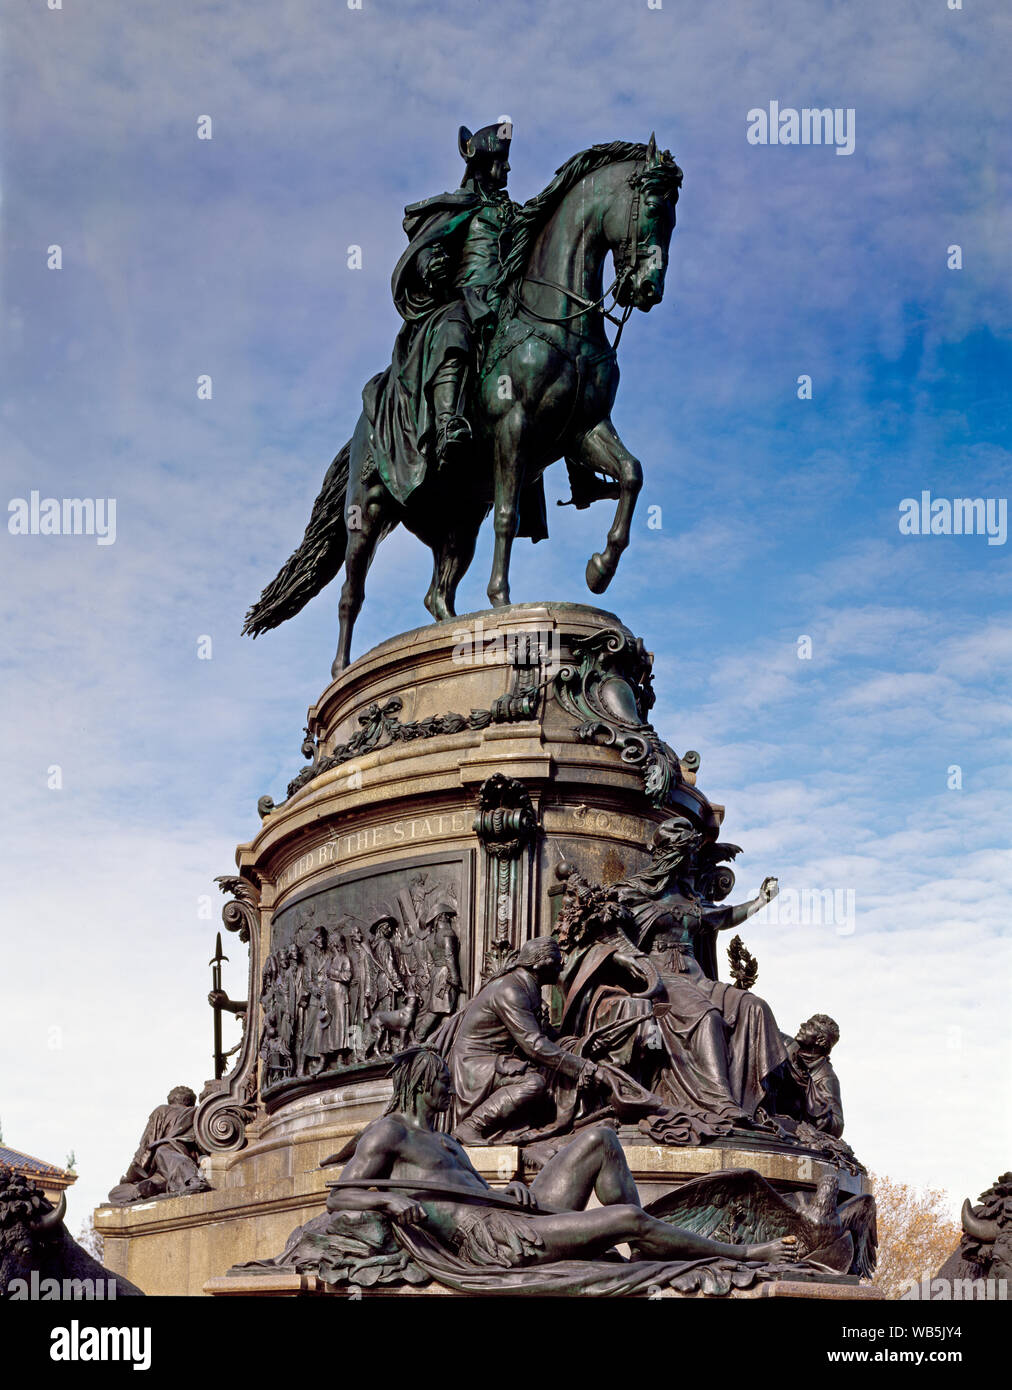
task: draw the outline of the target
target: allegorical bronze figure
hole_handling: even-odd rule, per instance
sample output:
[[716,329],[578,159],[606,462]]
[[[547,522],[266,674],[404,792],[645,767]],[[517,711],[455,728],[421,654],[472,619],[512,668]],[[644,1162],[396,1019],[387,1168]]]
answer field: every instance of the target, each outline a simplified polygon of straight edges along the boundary
[[598,1079],[593,1061],[561,1046],[549,1034],[542,1019],[541,987],[557,981],[563,958],[557,941],[551,936],[530,939],[484,986],[449,1028],[434,1036],[434,1043],[447,1057],[452,1079],[454,1135],[467,1144],[489,1142],[520,1128],[552,1087],[580,1088]]
[[[629,541],[631,517],[642,482],[642,467],[618,436],[610,417],[619,379],[616,346],[605,335],[606,318],[623,325],[634,307],[646,312],[661,300],[682,172],[669,153],[656,146],[618,141],[593,147],[569,158],[543,192],[518,209],[505,194],[512,131],[508,124],[459,134],[466,167],[461,189],[408,207],[403,223],[410,242],[393,275],[393,298],[403,320],[390,367],[367,383],[354,436],[339,452],[326,475],[302,542],[247,614],[244,631],[255,636],[292,617],[344,567],[335,675],[349,663],[353,627],[363,601],[366,572],[379,542],[401,523],[431,547],[435,567],[424,605],[437,621],[454,616],[455,589],[471,561],[481,523],[494,510],[495,549],[487,596],[497,608],[509,604],[509,555],[516,535],[538,540],[548,536],[542,473],[552,462],[565,457],[577,507],[608,496],[618,501],[604,549],[590,556],[585,577],[594,594],[605,590]],[[615,279],[605,288],[605,261],[612,253]]]
[[[716,932],[741,924],[777,894],[776,879],[766,879],[755,899],[733,908],[705,899],[699,887],[713,875],[700,869],[697,856],[704,848],[702,835],[683,817],[672,817],[656,829],[650,845],[651,866],[613,886],[616,905],[626,917],[607,934],[596,933],[569,941],[569,906],[560,920],[569,950],[564,979],[566,994],[563,1030],[583,1034],[627,1022],[634,1027],[611,1057],[657,1093],[675,1111],[698,1116],[708,1133],[727,1133],[734,1127],[751,1127],[767,1098],[768,1081],[787,1061],[787,1049],[769,1005],[758,996],[716,979]],[[574,875],[572,907],[579,919],[581,881]]]
[[[417,1047],[394,1059],[392,1100],[385,1115],[369,1124],[360,1136],[354,1154],[331,1189],[328,1205],[330,1212],[380,1212],[396,1225],[399,1241],[421,1267],[441,1278],[500,1275],[522,1270],[521,1280],[538,1289],[538,1266],[558,1267],[560,1262],[601,1260],[617,1244],[629,1242],[637,1260],[665,1263],[707,1260],[793,1262],[798,1240],[793,1234],[749,1246],[715,1241],[644,1212],[620,1143],[611,1127],[585,1127],[550,1159],[529,1186],[519,1180],[494,1193],[474,1168],[458,1141],[434,1128],[450,1104],[452,1090],[449,1071],[439,1054]],[[577,1266],[573,1274],[586,1285],[611,1272],[606,1264],[601,1270]],[[601,1205],[585,1209],[594,1193]]]
[[170,1091],[166,1103],[156,1107],[150,1115],[138,1148],[120,1183],[109,1193],[109,1201],[115,1205],[126,1205],[139,1200],[207,1191],[211,1187],[199,1171],[199,1152],[193,1128],[197,1096],[189,1087],[179,1086]]
[[950,1286],[947,1293],[944,1288],[937,1290],[940,1297],[952,1297],[952,1281],[963,1280],[975,1281],[992,1280],[993,1296],[1000,1300],[1012,1300],[1012,1172],[1006,1172],[981,1194],[976,1205],[965,1199],[961,1211],[962,1238],[959,1245],[934,1276],[934,1280],[946,1280]]
[[[280,1256],[236,1267],[233,1273],[287,1269],[316,1274],[330,1284],[424,1284],[432,1280],[463,1293],[625,1295],[651,1293],[662,1288],[719,1295],[769,1279],[854,1282],[874,1269],[877,1240],[874,1201],[869,1195],[840,1200],[838,1175],[826,1172],[812,1194],[779,1192],[750,1169],[723,1169],[685,1183],[643,1208],[616,1131],[608,1124],[590,1124],[553,1146],[534,1179],[491,1189],[456,1138],[440,1130],[453,1099],[452,1075],[442,1056],[425,1046],[414,1046],[392,1060],[393,1095],[385,1115],[369,1124],[350,1146],[323,1161],[324,1170],[347,1160],[338,1179],[329,1180],[328,1211],[294,1230]],[[624,1259],[614,1246],[628,1244],[632,1256]]]

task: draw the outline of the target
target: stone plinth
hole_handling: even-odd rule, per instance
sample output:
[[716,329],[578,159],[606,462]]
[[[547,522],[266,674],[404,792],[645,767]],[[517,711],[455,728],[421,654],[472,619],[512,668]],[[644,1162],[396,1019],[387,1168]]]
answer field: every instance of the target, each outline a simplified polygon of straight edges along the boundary
[[749,1168],[756,1172],[778,1191],[813,1191],[822,1177],[831,1174],[836,1175],[842,1197],[863,1194],[871,1189],[865,1176],[851,1174],[811,1156],[797,1152],[736,1148],[728,1144],[693,1147],[660,1146],[637,1140],[623,1139],[623,1148],[644,1206],[687,1181],[724,1169]]
[[[303,785],[266,815],[260,833],[236,853],[241,876],[256,887],[264,920],[264,957],[276,942],[282,915],[340,880],[374,878],[377,895],[394,892],[412,873],[459,874],[462,937],[472,988],[495,941],[515,944],[552,919],[548,891],[556,863],[569,858],[590,877],[616,879],[645,863],[644,845],[655,824],[679,809],[714,827],[722,814],[695,788],[693,771],[677,779],[666,811],[652,804],[644,792],[644,769],[623,717],[621,682],[613,678],[607,694],[616,716],[613,727],[587,734],[585,713],[567,708],[556,696],[559,671],[577,665],[577,645],[608,630],[631,651],[636,640],[613,614],[583,605],[530,603],[435,624],[391,639],[359,659],[329,687],[307,716],[315,767],[302,770]],[[474,827],[478,789],[497,772],[524,784],[540,828],[509,902],[510,916],[486,912],[502,885],[493,882]]]
[[[653,701],[648,654],[613,613],[583,605],[545,603],[471,615],[395,636],[354,662],[310,708],[303,752],[310,764],[295,776],[283,801],[261,800],[262,827],[237,853],[238,875],[219,881],[230,895],[223,922],[249,946],[249,1007],[242,1043],[231,1073],[205,1087],[195,1120],[211,1192],[97,1211],[108,1264],[151,1293],[198,1293],[233,1265],[279,1254],[293,1228],[323,1211],[326,1195],[321,1160],[343,1149],[388,1103],[388,1057],[407,1041],[420,1040],[476,992],[512,948],[551,930],[560,900],[558,866],[568,862],[589,878],[614,882],[647,864],[646,844],[657,824],[678,813],[714,835],[724,814],[696,788],[697,754],[675,754],[647,722]],[[692,1176],[731,1166],[750,1166],[784,1188],[814,1186],[823,1166],[810,1158],[710,1149],[663,1149],[633,1141],[626,1150],[646,1202]],[[382,992],[375,984],[384,921],[397,944],[426,958],[423,987]],[[321,981],[330,966],[342,971],[343,1004],[327,1006],[339,1018],[325,1058],[321,1018],[332,1016],[310,1002],[306,979]],[[474,1151],[475,1165],[496,1185],[524,1175],[522,1154],[506,1148]]]
[[[831,1301],[882,1301],[887,1297],[880,1288],[872,1284],[867,1285],[800,1281],[786,1279],[759,1284],[748,1290],[735,1290],[731,1296],[742,1298],[786,1298]],[[678,1296],[668,1290],[659,1296]]]
[[[273,1274],[221,1276],[208,1280],[202,1291],[209,1296],[297,1297],[314,1296],[349,1298],[349,1289],[329,1286],[315,1276],[283,1273]],[[886,1297],[877,1286],[794,1280],[760,1282],[749,1289],[731,1289],[725,1299],[785,1298],[828,1301],[881,1301]],[[456,1291],[434,1281],[426,1286],[357,1288],[354,1296],[364,1298],[385,1298],[410,1296],[460,1296]],[[707,1296],[700,1294],[685,1294],[672,1289],[651,1291],[651,1299],[697,1299]]]
[[[316,1131],[308,1124],[285,1144],[277,1131],[243,1151],[243,1162],[216,1169],[219,1190],[183,1197],[162,1199],[125,1208],[99,1207],[94,1224],[105,1240],[105,1264],[152,1294],[265,1293],[269,1285],[255,1282],[240,1290],[232,1282],[207,1290],[208,1281],[224,1275],[231,1266],[280,1254],[292,1230],[325,1210],[327,1178],[337,1170],[312,1167],[314,1155],[327,1156],[350,1131],[333,1122]],[[833,1170],[815,1160],[788,1154],[759,1154],[750,1150],[723,1148],[680,1148],[623,1142],[623,1149],[645,1204],[693,1178],[725,1168],[752,1167],[780,1191],[813,1190],[821,1175]],[[469,1159],[493,1188],[525,1174],[522,1150],[511,1145],[467,1148]],[[866,1191],[865,1179],[840,1173],[841,1189],[851,1193]],[[283,1293],[323,1291],[318,1282],[297,1286],[286,1284],[269,1291]],[[281,1274],[265,1276],[249,1275],[248,1280],[283,1278]]]
[[[417,1039],[473,994],[506,953],[534,934],[550,932],[559,900],[556,867],[567,861],[591,878],[614,880],[642,868],[653,827],[676,811],[715,831],[722,814],[695,786],[696,758],[679,759],[645,721],[652,701],[648,654],[613,614],[580,604],[528,604],[435,624],[390,639],[358,660],[331,684],[309,712],[304,754],[311,758],[279,805],[264,797],[260,832],[237,850],[238,876],[227,885],[237,900],[225,910],[225,923],[250,943],[250,997],[262,1001],[272,972],[290,982],[315,955],[314,932],[321,926],[348,949],[348,930],[356,929],[370,959],[379,946],[373,930],[381,913],[391,913],[399,933],[424,932],[426,914],[441,902],[453,908],[454,982],[437,1000],[418,999],[418,1020],[378,1038],[355,1026],[364,1012],[355,974],[348,985],[349,1048],[319,1076],[285,1026],[273,1060],[262,1008],[251,1008],[239,1057],[229,1077],[207,1086],[196,1121],[199,1140],[212,1154],[210,1180],[244,1186],[275,1179],[287,1140],[313,1129],[322,1146],[355,1132],[378,1113],[373,1096],[387,1057],[406,1040]],[[235,1160],[242,1174],[221,1171],[219,1156],[249,1145]],[[377,1014],[406,996],[398,994],[375,1006]]]

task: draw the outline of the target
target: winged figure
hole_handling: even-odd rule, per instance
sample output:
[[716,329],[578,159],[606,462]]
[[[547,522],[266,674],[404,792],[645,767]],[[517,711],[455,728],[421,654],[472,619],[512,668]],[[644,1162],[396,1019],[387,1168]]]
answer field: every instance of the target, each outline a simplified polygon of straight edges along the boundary
[[702,1235],[731,1243],[753,1243],[790,1235],[797,1236],[799,1254],[810,1264],[819,1265],[838,1274],[850,1274],[871,1278],[878,1258],[875,1200],[871,1195],[854,1196],[839,1203],[839,1178],[833,1173],[820,1178],[815,1193],[780,1193],[752,1169],[728,1169],[690,1181],[646,1207],[649,1214]]

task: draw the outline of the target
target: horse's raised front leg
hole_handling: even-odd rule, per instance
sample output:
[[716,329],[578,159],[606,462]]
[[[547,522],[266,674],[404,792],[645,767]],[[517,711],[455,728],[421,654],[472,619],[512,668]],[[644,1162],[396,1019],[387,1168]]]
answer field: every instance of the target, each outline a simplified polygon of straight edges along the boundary
[[629,543],[631,522],[637,498],[642,486],[642,466],[620,439],[610,419],[606,417],[584,435],[576,452],[582,462],[619,482],[620,493],[613,522],[608,534],[605,550],[592,555],[586,568],[586,582],[592,592],[601,593],[607,588],[616,571],[621,554]]
[[522,444],[523,410],[518,403],[498,425],[495,442],[494,503],[493,507],[495,539],[492,569],[487,594],[493,607],[504,607],[510,603],[509,572],[512,547],[518,524],[518,504],[521,482],[526,467]]

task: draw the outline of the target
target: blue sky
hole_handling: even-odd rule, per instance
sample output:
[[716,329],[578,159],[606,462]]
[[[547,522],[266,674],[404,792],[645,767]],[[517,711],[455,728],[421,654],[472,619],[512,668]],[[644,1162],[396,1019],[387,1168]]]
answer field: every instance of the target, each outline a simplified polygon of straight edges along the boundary
[[[150,1108],[181,1080],[199,1087],[209,1068],[208,968],[215,927],[199,904],[256,826],[256,797],[280,794],[297,768],[305,711],[326,683],[336,637],[336,589],[256,644],[238,636],[244,611],[299,538],[327,462],[353,428],[362,382],[386,363],[398,321],[388,293],[405,204],[457,185],[456,127],[513,117],[512,196],[532,197],[567,156],[598,140],[659,138],[686,171],[664,303],[625,331],[615,422],[647,477],[631,547],[605,601],[656,652],[657,726],[676,748],[702,752],[701,786],[726,808],[744,894],[772,871],[787,888],[855,892],[855,930],[752,923],[745,938],[760,960],[760,989],[789,1029],[817,1008],[836,1015],[849,1138],[871,1168],[971,1197],[1009,1165],[1009,549],[972,536],[901,537],[897,507],[909,495],[1008,497],[1010,360],[1008,10],[999,3],[747,3],[446,4],[226,3],[127,7],[99,4],[21,7],[6,29],[0,169],[3,185],[3,452],[6,493],[117,498],[117,542],[2,534],[6,901],[0,1041],[0,1112],[6,1142],[57,1161],[77,1151],[76,1221],[121,1174]],[[584,598],[583,565],[608,528],[607,508],[557,511],[565,476],[548,476],[552,539],[515,551],[514,599]],[[398,532],[375,561],[355,652],[423,620],[428,552]],[[746,112],[778,103],[855,109],[856,151],[749,145]],[[484,607],[491,546],[486,534],[460,595],[460,611]],[[212,374],[213,400],[196,399],[200,374]],[[813,377],[813,400],[797,400],[799,374]],[[962,246],[963,270],[946,268],[949,245]],[[347,269],[348,245],[362,246],[363,269]],[[50,245],[62,246],[63,270],[46,269]],[[647,506],[662,507],[662,529],[646,528]],[[196,659],[203,634],[213,637],[213,660]]]

